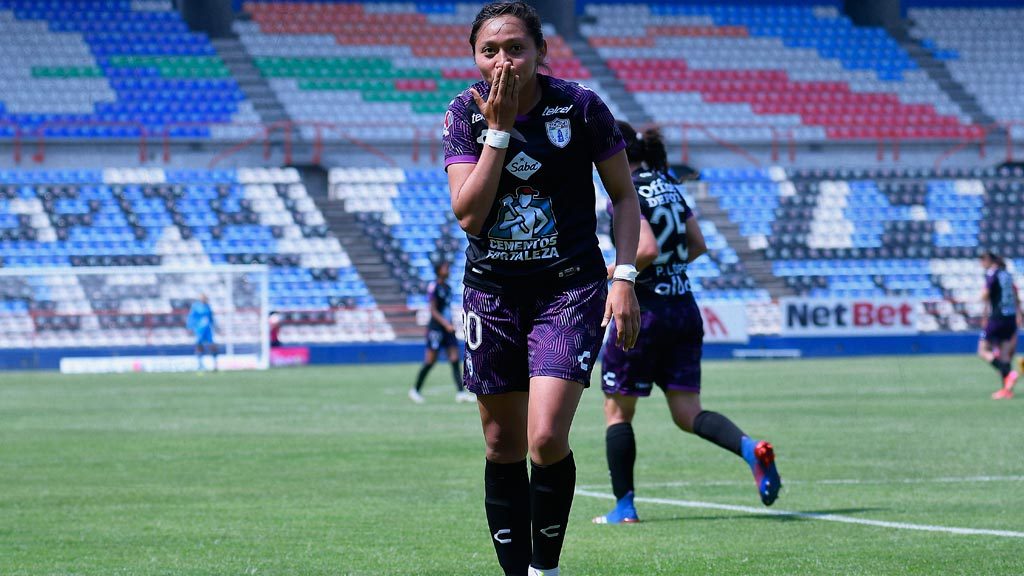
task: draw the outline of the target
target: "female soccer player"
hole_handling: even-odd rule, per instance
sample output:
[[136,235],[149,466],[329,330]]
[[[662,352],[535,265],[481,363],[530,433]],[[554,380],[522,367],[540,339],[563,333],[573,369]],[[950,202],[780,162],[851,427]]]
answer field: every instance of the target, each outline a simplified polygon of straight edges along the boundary
[[[619,328],[617,344],[630,349],[639,331],[639,312],[633,286],[640,215],[621,136],[609,109],[595,93],[579,85],[538,73],[547,52],[540,19],[528,3],[519,1],[489,3],[477,14],[468,39],[483,80],[451,101],[444,123],[445,160],[453,211],[469,240],[464,297],[466,346],[465,385],[477,396],[486,447],[485,475],[485,512],[499,563],[506,575],[556,575],[575,485],[575,466],[568,440],[571,422],[597,359],[604,326],[612,319]],[[597,239],[593,172],[595,166],[621,220],[616,232],[618,265],[610,289]],[[527,474],[526,454],[532,460],[532,474]]]
[[[686,274],[687,265],[706,251],[706,244],[699,226],[676,181],[669,175],[665,148],[658,131],[649,129],[641,138],[629,124],[619,121],[619,127],[628,144],[626,150],[643,214],[637,260],[641,272],[635,283],[642,313],[640,337],[635,348],[622,350],[610,345],[604,346],[602,369],[606,426],[606,452],[617,506],[610,513],[593,519],[595,523],[610,524],[637,522],[633,476],[636,453],[634,433],[631,425],[638,397],[648,397],[654,384],[665,392],[669,410],[676,425],[742,457],[752,470],[762,502],[770,506],[776,499],[781,483],[774,461],[773,446],[767,442],[752,440],[724,415],[702,409],[700,399],[703,322]],[[609,343],[616,337],[616,325],[610,330]],[[618,227],[619,215],[613,211],[613,224]]]
[[992,396],[993,399],[1010,399],[1014,396],[1012,391],[1019,374],[1012,369],[1013,356],[1016,350],[1018,326],[1024,322],[1017,291],[1012,276],[1006,269],[1005,260],[989,250],[981,255],[980,262],[985,272],[985,283],[981,298],[986,305],[986,311],[983,321],[983,329],[978,347],[978,355],[993,366],[999,373],[1002,385]]
[[472,394],[465,391],[459,364],[459,350],[450,311],[451,288],[448,282],[450,270],[450,263],[441,257],[434,260],[435,281],[428,286],[428,303],[431,317],[427,327],[425,357],[414,386],[409,392],[410,399],[419,405],[425,401],[421,393],[423,384],[429,372],[437,360],[438,354],[442,348],[446,349],[456,390],[455,402],[471,402],[475,400]]

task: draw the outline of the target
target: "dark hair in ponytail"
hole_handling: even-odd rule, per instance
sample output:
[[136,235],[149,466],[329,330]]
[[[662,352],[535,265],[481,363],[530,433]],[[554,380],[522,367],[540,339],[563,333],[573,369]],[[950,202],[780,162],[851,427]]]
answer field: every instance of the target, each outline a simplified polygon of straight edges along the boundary
[[628,122],[619,120],[617,123],[625,141],[627,157],[630,162],[642,162],[648,169],[668,175],[669,168],[666,148],[660,132],[656,127],[649,128],[639,135]]
[[655,127],[651,127],[644,131],[642,140],[645,148],[645,162],[649,168],[667,174],[669,170],[666,147],[659,129]]
[[1006,269],[1006,261],[1000,256],[991,250],[987,250],[982,253],[982,257],[987,259],[996,265],[999,269]]

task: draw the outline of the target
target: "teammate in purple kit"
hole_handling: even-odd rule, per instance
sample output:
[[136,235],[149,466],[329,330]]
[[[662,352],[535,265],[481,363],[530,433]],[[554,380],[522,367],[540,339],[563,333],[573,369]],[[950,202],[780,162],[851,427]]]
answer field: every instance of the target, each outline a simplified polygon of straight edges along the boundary
[[[568,439],[573,416],[596,363],[604,327],[613,319],[619,330],[617,345],[630,349],[639,331],[639,310],[633,286],[640,215],[621,136],[610,111],[598,96],[583,86],[537,73],[548,53],[538,15],[527,3],[491,2],[476,15],[469,38],[476,64],[484,79],[451,101],[444,123],[445,160],[453,210],[469,240],[463,304],[466,347],[465,386],[477,396],[486,447],[484,479],[486,517],[499,564],[507,575],[556,575],[575,485],[575,466]],[[610,288],[597,238],[593,173],[595,166],[621,220],[616,230],[617,266]],[[526,455],[532,460],[532,474],[528,474]]]
[[985,271],[985,284],[981,298],[986,306],[986,314],[983,320],[984,329],[978,344],[978,355],[992,366],[999,372],[1002,386],[992,395],[992,399],[1012,399],[1013,389],[1018,378],[1018,373],[1012,369],[1012,361],[1017,347],[1018,327],[1024,320],[1016,287],[1003,259],[989,250],[980,256],[980,262]]
[[[668,174],[666,150],[658,132],[650,129],[640,137],[629,124],[619,121],[619,128],[628,143],[626,150],[643,214],[637,260],[641,272],[635,283],[641,309],[641,332],[635,348],[622,350],[610,344],[616,336],[616,325],[611,328],[608,342],[603,351],[602,374],[605,397],[606,451],[616,505],[612,511],[593,520],[600,525],[639,522],[634,503],[634,469],[636,446],[632,423],[638,398],[649,396],[654,385],[663,388],[672,418],[676,425],[742,457],[752,469],[762,503],[772,505],[782,485],[774,461],[774,449],[768,442],[752,440],[726,417],[716,412],[703,410],[700,401],[703,322],[686,274],[687,265],[706,251],[706,244],[696,219],[675,179]],[[613,211],[613,228],[618,225],[619,215]]]

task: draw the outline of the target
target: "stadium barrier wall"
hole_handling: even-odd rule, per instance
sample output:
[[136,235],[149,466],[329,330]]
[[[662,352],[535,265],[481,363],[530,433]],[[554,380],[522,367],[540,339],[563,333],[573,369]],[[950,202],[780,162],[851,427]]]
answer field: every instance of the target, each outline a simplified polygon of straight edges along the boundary
[[[0,136],[0,145],[11,145],[9,158],[6,149],[0,149],[3,162],[17,167],[23,163],[22,145],[35,146],[28,158],[35,165],[48,163],[48,145],[97,144],[133,145],[139,165],[172,163],[172,146],[189,151],[190,145],[203,144],[212,154],[206,165],[211,169],[249,148],[260,147],[265,163],[321,163],[337,149],[360,151],[368,160],[388,166],[399,166],[399,156],[415,164],[439,164],[442,153],[436,130],[391,122],[342,123],[310,120],[285,120],[269,123],[242,122],[230,124],[199,122],[172,122],[159,129],[151,129],[138,122],[62,119],[45,123],[28,131],[10,121],[0,122],[11,134]],[[973,161],[1012,162],[1020,143],[1019,133],[1024,121],[1003,121],[990,124],[974,124],[962,136],[917,138],[882,133],[861,138],[833,139],[822,142],[797,142],[793,129],[755,122],[737,123],[709,123],[671,122],[658,124],[663,129],[679,130],[682,138],[678,143],[670,139],[671,154],[688,165],[698,151],[714,150],[724,153],[731,162],[741,161],[752,166],[781,163],[791,165],[805,162],[804,156],[812,156],[823,147],[839,151],[847,147],[873,149],[874,162],[881,164],[890,160],[898,164],[907,160],[907,151],[922,146],[928,148],[929,163],[938,168],[955,156],[968,155]],[[133,131],[130,137],[103,139],[79,139],[47,135],[47,128],[104,127]],[[248,129],[246,137],[211,140],[185,137],[178,132],[189,129],[212,128],[217,126]],[[394,150],[394,142],[366,141],[353,135],[354,130],[395,129],[405,130],[401,155]],[[765,129],[768,137],[754,139],[740,138],[731,133],[738,129]],[[992,147],[1003,154],[992,154]]]
[[[966,332],[921,334],[898,336],[854,337],[805,337],[751,336],[747,343],[722,343],[704,344],[705,359],[814,358],[865,356],[934,354],[973,354],[977,346],[977,332]],[[189,356],[195,354],[192,346],[166,346],[160,347],[68,348],[0,349],[0,370],[58,370],[62,357]],[[290,346],[289,350],[308,349],[308,363],[315,365],[400,363],[415,363],[423,361],[423,342],[403,342],[297,346]]]

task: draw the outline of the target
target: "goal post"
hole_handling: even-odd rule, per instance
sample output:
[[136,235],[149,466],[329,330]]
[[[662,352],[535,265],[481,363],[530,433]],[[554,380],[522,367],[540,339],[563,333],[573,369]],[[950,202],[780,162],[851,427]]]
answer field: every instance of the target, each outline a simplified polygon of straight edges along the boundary
[[[203,294],[207,297],[214,316],[214,335],[218,369],[264,369],[270,366],[269,308],[270,274],[266,265],[211,265],[187,267],[108,267],[0,268],[0,334],[4,348],[56,350],[62,372],[184,371],[198,369],[195,351],[196,337],[186,326],[190,308]],[[212,367],[212,355],[204,359],[207,367]]]

